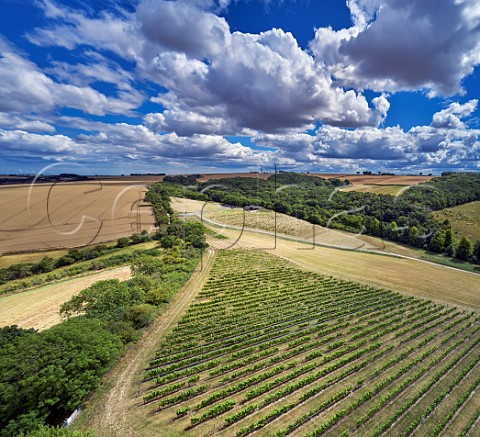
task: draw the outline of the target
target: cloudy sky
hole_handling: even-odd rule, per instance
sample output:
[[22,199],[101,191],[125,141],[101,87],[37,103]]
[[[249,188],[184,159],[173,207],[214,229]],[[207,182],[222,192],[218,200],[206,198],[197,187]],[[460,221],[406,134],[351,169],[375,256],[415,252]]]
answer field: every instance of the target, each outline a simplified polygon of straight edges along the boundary
[[265,169],[277,164],[280,168],[328,172],[393,171],[401,173],[438,172],[446,170],[480,170],[480,1],[474,0],[106,0],[3,0],[0,16],[0,173],[35,173],[50,165],[53,172],[74,171],[78,173],[115,174],[138,172],[213,172]]

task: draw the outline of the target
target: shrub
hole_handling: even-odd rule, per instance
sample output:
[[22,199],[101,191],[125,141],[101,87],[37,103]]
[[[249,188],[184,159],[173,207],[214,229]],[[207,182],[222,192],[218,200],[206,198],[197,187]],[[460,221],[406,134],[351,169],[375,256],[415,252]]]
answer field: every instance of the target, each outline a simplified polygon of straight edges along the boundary
[[130,242],[129,238],[125,237],[122,237],[118,239],[117,243],[117,247],[120,248],[124,248],[128,246]]
[[157,313],[157,309],[155,306],[148,304],[138,304],[128,308],[125,313],[125,320],[131,324],[136,329],[140,329],[150,325],[155,319]]

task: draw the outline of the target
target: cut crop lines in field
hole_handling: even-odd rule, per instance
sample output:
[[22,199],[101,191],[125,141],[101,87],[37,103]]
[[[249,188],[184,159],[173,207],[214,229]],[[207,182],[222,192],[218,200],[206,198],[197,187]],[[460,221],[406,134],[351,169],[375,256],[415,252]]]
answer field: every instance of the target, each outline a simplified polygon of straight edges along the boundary
[[479,377],[480,318],[474,313],[395,293],[300,270],[272,255],[257,251],[219,251],[209,279],[193,304],[161,346],[156,356],[145,371],[143,387],[144,405],[139,408],[149,409],[161,424],[168,424],[174,432],[187,430],[193,435],[244,436],[261,431],[260,435],[381,435],[395,430],[396,434],[440,435],[446,428],[455,435],[476,426]]
[[[240,227],[244,225],[247,228],[258,229],[270,232],[276,231],[281,234],[292,236],[304,240],[313,240],[315,232],[313,225],[305,221],[301,220],[281,214],[276,214],[276,218],[273,211],[245,212],[239,209],[214,212],[207,212],[207,216],[213,220],[222,224]],[[319,234],[326,229],[316,226],[317,235]]]
[[132,185],[127,181],[118,184],[107,181],[90,181],[88,182],[26,185],[18,187],[6,186],[0,188],[1,199],[10,207],[2,209],[0,216],[0,253],[66,247],[74,247],[111,240],[143,230],[150,230],[153,223],[153,216],[149,208],[140,209],[146,188],[140,185]]

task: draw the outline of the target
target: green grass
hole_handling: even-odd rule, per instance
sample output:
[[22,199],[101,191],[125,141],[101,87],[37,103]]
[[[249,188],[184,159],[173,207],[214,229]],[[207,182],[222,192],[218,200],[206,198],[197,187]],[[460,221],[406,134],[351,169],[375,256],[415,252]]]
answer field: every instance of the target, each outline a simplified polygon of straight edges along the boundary
[[[205,286],[187,312],[162,344],[144,375],[143,394],[147,403],[142,408],[170,431],[186,431],[191,435],[245,436],[255,432],[263,436],[284,436],[294,431],[302,435],[316,436],[328,432],[337,436],[348,430],[349,435],[379,435],[380,427],[386,435],[395,421],[395,431],[399,436],[413,427],[422,436],[429,428],[437,406],[442,407],[445,399],[458,409],[471,402],[478,402],[479,373],[480,317],[474,313],[389,291],[304,271],[273,255],[258,251],[219,251]],[[458,386],[467,387],[473,394],[469,397],[461,390],[453,390]],[[177,418],[176,410],[188,407],[188,414]],[[463,429],[454,429],[456,436]]]
[[[228,239],[229,238],[222,234],[217,232],[204,224],[204,229],[205,235],[215,239],[224,240]],[[201,221],[199,217],[195,215],[190,215],[192,216],[188,216],[184,217],[184,220],[188,221],[192,221],[199,222]]]
[[450,223],[455,233],[455,236],[459,239],[463,236],[468,237],[474,244],[476,240],[480,240],[480,201],[477,201],[451,208],[448,208],[435,213],[436,218],[441,221],[448,220]]
[[421,258],[431,262],[463,270],[474,273],[480,273],[480,266],[464,261],[458,260],[454,258],[447,257],[442,255],[429,253],[425,253]]
[[205,233],[206,235],[216,239],[225,240],[229,238],[209,228],[205,227]]

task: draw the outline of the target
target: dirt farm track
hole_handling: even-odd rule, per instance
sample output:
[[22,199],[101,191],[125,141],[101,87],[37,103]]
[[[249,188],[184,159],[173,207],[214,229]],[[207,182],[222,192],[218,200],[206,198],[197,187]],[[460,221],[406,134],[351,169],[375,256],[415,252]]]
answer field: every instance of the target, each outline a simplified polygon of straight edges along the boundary
[[144,230],[150,230],[154,222],[151,207],[143,202],[144,195],[147,190],[146,186],[161,178],[110,178],[81,182],[63,182],[59,183],[8,185],[0,186],[0,201],[2,205],[0,212],[0,254],[31,251],[48,250],[57,248],[82,246],[112,240]]

